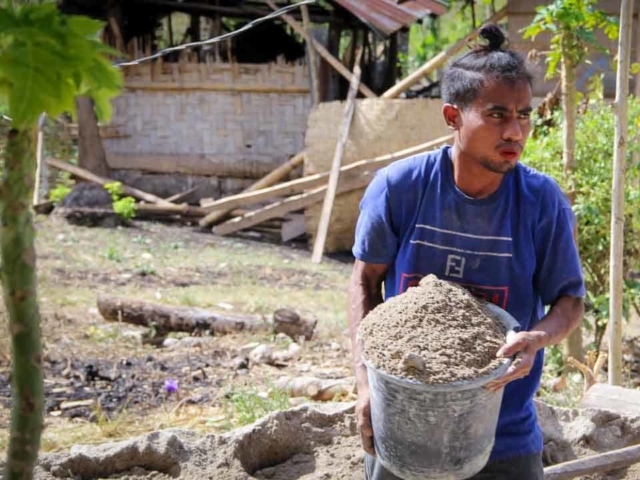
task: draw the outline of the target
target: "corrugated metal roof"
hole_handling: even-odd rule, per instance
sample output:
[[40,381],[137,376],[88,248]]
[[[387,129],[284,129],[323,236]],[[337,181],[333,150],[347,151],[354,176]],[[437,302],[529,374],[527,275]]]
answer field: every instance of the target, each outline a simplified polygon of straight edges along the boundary
[[422,18],[429,14],[441,15],[447,12],[447,8],[441,3],[436,0],[409,0],[405,1],[391,0],[334,0],[339,4],[373,28],[386,36],[391,34],[403,27],[409,25],[417,20]]

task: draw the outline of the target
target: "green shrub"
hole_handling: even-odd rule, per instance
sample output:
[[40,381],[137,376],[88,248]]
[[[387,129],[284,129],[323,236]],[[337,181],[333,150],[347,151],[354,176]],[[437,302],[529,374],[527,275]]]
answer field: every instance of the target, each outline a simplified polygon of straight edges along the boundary
[[112,205],[115,213],[125,220],[129,220],[135,217],[135,213],[136,209],[135,204],[135,198],[128,196],[123,197],[123,191],[121,182],[116,181],[104,185],[104,188],[110,193],[113,202]]
[[54,204],[58,204],[71,192],[72,188],[65,184],[58,184],[54,189],[49,192],[49,198]]
[[[592,102],[578,117],[576,129],[576,171],[577,193],[574,209],[578,224],[578,241],[587,289],[587,314],[585,327],[594,333],[593,343],[599,345],[609,317],[609,256],[611,213],[611,195],[614,137],[614,114],[611,106],[600,100]],[[640,269],[640,187],[639,179],[640,165],[632,163],[632,153],[639,150],[636,133],[640,123],[640,99],[629,97],[629,128],[625,198],[624,276],[625,280],[624,315],[628,319],[630,308],[638,309],[640,297],[640,284],[629,276],[631,271]],[[562,162],[562,133],[560,112],[556,112],[555,127],[538,126],[536,133],[528,143],[523,158],[523,162],[554,177],[563,187]]]

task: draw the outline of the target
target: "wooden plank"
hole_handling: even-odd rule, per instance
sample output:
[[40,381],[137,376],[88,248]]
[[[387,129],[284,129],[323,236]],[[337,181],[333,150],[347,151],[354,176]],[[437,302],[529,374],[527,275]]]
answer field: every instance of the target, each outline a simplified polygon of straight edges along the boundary
[[629,447],[575,460],[546,468],[544,470],[544,476],[545,480],[566,480],[585,475],[605,472],[627,467],[636,463],[640,462],[640,445]]
[[[327,186],[325,185],[305,193],[303,193],[269,205],[258,210],[250,212],[243,216],[235,218],[213,228],[213,233],[220,235],[227,235],[258,224],[270,219],[284,216],[287,213],[305,208],[311,205],[318,203],[323,199]],[[341,184],[338,189],[339,193],[350,191],[365,187],[370,181],[372,174],[368,173]]]
[[356,55],[355,66],[347,97],[343,119],[333,159],[326,192],[313,249],[312,256],[312,262],[317,263],[321,263],[329,227],[330,220],[337,189],[344,152],[348,138],[355,108],[355,100],[358,86],[360,81],[361,71],[359,64],[361,59],[363,49],[361,48]]
[[[426,76],[444,64],[448,60],[479,35],[480,27],[469,34],[446,50],[441,52],[417,70],[401,81],[382,94],[381,98],[396,98]],[[484,24],[496,23],[507,15],[506,7],[496,13],[490,18]]]
[[[96,175],[84,169],[62,161],[51,158],[48,158],[44,161],[49,165],[60,170],[66,171],[80,178],[103,186],[109,183],[115,182],[115,180]],[[173,206],[173,204],[163,199],[135,188],[122,184],[122,190],[124,194],[150,203],[167,206]]]
[[[294,18],[287,14],[283,14],[280,18],[290,25],[292,28],[308,42],[312,44],[318,54],[320,55],[345,78],[350,81],[352,80],[352,73],[337,59],[318,41],[308,36],[305,30]],[[359,86],[359,91],[368,98],[377,98],[377,95],[365,85],[361,83]],[[266,0],[266,2],[273,11],[277,10],[279,8],[270,0]]]
[[[329,171],[307,176],[274,186],[250,192],[233,195],[211,202],[202,202],[202,207],[210,211],[249,205],[273,198],[299,193],[305,190],[315,188],[326,183],[329,176]],[[388,165],[397,160],[428,151],[452,141],[453,136],[449,135],[412,147],[371,159],[362,160],[340,167],[341,175],[350,174],[358,175],[368,170],[375,171]]]
[[136,80],[130,80],[125,83],[125,88],[132,90],[165,91],[178,91],[182,92],[197,91],[229,92],[236,93],[251,93],[274,94],[309,94],[312,90],[307,86],[285,86],[253,85],[240,85],[226,84],[204,83],[178,82],[151,82]]
[[[262,189],[270,186],[278,182],[287,176],[293,170],[303,163],[304,159],[304,152],[301,152],[253,184],[242,192],[245,193]],[[200,222],[200,226],[207,227],[216,223],[225,218],[233,207],[228,209],[218,210],[210,213],[203,218]]]
[[182,192],[173,195],[165,199],[167,201],[173,203],[179,202],[191,194],[195,192],[201,188],[201,187],[205,184],[201,183],[197,185]]
[[593,408],[609,410],[627,416],[640,416],[640,390],[630,389],[612,385],[597,383],[590,388],[585,393],[578,405],[582,408]]
[[[318,65],[316,57],[316,52],[312,42],[306,42],[307,48],[308,64],[309,62],[312,91],[313,103],[316,106],[320,101],[320,88],[318,72]],[[305,38],[311,38],[309,12],[307,5],[305,4],[300,7],[303,21],[303,27],[305,31]]]

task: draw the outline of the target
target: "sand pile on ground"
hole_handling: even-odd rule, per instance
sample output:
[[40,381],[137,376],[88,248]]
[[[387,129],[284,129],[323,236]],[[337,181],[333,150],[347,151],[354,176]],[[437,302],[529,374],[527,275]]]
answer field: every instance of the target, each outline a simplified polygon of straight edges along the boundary
[[464,288],[429,275],[416,286],[378,306],[363,320],[358,333],[363,340],[365,358],[377,368],[394,375],[415,379],[430,384],[441,384],[476,378],[485,374],[499,366],[502,360],[496,358],[497,351],[505,343],[505,333],[500,324],[486,307],[484,302],[474,297]]

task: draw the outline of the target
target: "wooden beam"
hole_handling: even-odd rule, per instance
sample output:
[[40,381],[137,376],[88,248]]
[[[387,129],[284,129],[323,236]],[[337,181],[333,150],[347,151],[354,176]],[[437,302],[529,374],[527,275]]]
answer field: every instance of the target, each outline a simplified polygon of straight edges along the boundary
[[[448,49],[441,52],[403,80],[382,94],[381,98],[396,98],[412,86],[420,81],[424,77],[441,66],[449,59],[479,35],[480,27],[460,40]],[[485,24],[498,22],[507,15],[506,6],[486,21]]]
[[[202,206],[209,211],[226,209],[249,205],[276,197],[280,197],[297,193],[320,186],[326,183],[329,176],[329,171],[307,176],[267,188],[245,193],[229,196],[210,203],[204,203]],[[372,159],[363,160],[340,167],[341,175],[356,175],[367,170],[375,171],[388,165],[397,160],[428,151],[452,141],[453,137],[448,135],[425,143]]]
[[[80,178],[103,186],[109,183],[115,182],[115,180],[97,175],[84,169],[62,161],[51,158],[48,158],[44,161],[49,165],[60,170],[66,171]],[[122,190],[124,194],[150,203],[167,206],[174,206],[174,204],[156,196],[126,185],[122,184]]]
[[[317,263],[321,263],[329,227],[334,202],[337,190],[344,151],[347,143],[355,107],[355,101],[358,87],[361,75],[360,63],[363,49],[360,48],[356,56],[355,65],[352,79],[349,89],[342,123],[338,140],[336,146],[326,192],[320,217],[312,255],[312,262]],[[355,34],[353,40],[356,41]]]
[[132,90],[165,91],[178,91],[182,92],[197,91],[231,92],[236,93],[252,93],[275,94],[307,94],[311,92],[309,86],[280,86],[258,85],[241,85],[223,84],[176,82],[150,82],[135,80],[130,80],[125,82],[125,88]]
[[205,184],[201,183],[191,188],[187,189],[182,192],[173,195],[165,199],[167,202],[176,203],[181,201],[188,196],[193,193],[200,189]]
[[[213,233],[220,235],[227,235],[259,224],[269,219],[281,217],[287,213],[305,208],[320,202],[323,198],[328,187],[325,185],[305,193],[293,196],[281,201],[274,203],[255,211],[250,212],[243,216],[235,218],[213,228]],[[368,173],[342,183],[338,188],[338,193],[342,193],[366,187],[372,178],[372,174]]]
[[[352,80],[352,74],[341,62],[328,52],[326,48],[318,41],[310,37],[302,26],[288,14],[285,14],[280,17],[308,42],[312,44],[316,51],[345,78],[350,81]],[[359,88],[360,92],[367,97],[372,98],[377,98],[377,95],[364,84],[360,83]],[[267,5],[274,11],[279,8],[270,0],[266,0]]]
[[631,465],[640,462],[640,445],[629,447],[571,461],[545,468],[544,473],[545,480],[568,480],[579,476],[605,472],[630,466]]
[[[248,187],[243,193],[259,190],[270,186],[278,182],[287,176],[293,170],[303,163],[304,159],[304,152],[301,152],[293,157],[284,164],[280,166],[261,179]],[[228,216],[231,210],[231,209],[217,210],[206,215],[199,223],[201,227],[207,227],[214,224]]]

